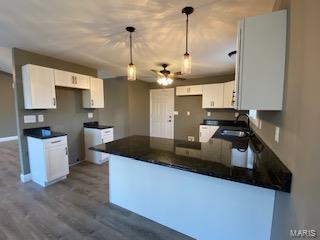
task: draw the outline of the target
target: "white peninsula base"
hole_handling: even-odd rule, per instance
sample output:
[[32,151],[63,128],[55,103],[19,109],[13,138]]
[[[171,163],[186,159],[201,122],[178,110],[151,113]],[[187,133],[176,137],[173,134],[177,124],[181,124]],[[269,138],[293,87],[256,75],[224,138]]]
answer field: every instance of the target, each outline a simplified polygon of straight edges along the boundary
[[275,191],[263,188],[212,177],[131,159],[111,154],[109,162],[109,180],[110,202],[171,228],[197,239],[242,240],[270,240]]

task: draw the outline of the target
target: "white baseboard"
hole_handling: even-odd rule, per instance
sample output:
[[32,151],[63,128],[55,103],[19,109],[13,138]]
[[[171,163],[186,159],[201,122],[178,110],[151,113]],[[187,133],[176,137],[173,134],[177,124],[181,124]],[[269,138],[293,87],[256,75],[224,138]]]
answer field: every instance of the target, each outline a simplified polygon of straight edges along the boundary
[[31,173],[25,175],[24,174],[20,174],[20,179],[22,183],[24,183],[28,182],[32,180]]
[[4,142],[16,140],[18,139],[18,136],[9,136],[11,137],[6,137],[0,138],[0,142]]

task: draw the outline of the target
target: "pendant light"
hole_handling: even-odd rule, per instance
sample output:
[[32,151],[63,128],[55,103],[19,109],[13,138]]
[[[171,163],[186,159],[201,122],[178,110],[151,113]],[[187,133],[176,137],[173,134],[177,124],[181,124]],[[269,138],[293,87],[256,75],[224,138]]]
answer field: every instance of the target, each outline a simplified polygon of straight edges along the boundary
[[125,29],[129,32],[130,36],[130,63],[128,64],[127,71],[127,79],[130,81],[135,81],[136,79],[136,68],[132,61],[132,34],[135,30],[135,28],[131,26],[129,26]]
[[182,66],[182,71],[181,69],[182,74],[190,74],[191,72],[191,56],[188,52],[188,29],[189,19],[189,15],[193,13],[194,10],[193,7],[187,6],[182,9],[182,13],[185,14],[186,14],[186,51],[183,57]]

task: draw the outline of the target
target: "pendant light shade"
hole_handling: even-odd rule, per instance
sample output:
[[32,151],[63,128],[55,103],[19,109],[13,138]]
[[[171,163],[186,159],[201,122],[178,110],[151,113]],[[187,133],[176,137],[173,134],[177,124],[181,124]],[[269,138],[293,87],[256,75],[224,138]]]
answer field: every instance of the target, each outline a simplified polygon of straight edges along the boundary
[[191,55],[189,53],[185,53],[183,57],[182,67],[182,71],[180,71],[184,74],[190,74],[191,72],[191,66],[192,62]]
[[182,74],[190,74],[191,72],[191,64],[192,66],[191,56],[188,51],[188,33],[189,15],[193,13],[194,10],[193,7],[186,7],[182,9],[182,13],[185,14],[186,14],[186,51],[183,57],[182,64],[182,68],[181,70]]
[[135,81],[136,79],[136,68],[134,64],[130,63],[129,65],[128,63],[127,72],[127,79],[130,81]]
[[127,71],[127,79],[130,81],[135,81],[136,79],[136,68],[134,64],[133,65],[132,56],[132,32],[136,31],[135,30],[135,28],[130,26],[125,29],[130,33],[130,63],[128,64]]

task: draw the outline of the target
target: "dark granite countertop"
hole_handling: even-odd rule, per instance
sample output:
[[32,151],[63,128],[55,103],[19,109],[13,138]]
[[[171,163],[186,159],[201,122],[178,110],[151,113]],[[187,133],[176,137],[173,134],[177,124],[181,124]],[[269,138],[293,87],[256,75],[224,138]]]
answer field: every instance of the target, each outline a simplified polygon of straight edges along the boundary
[[24,129],[24,135],[27,136],[36,138],[41,139],[47,139],[64,136],[68,135],[65,133],[51,131],[51,128],[49,127],[40,127],[38,128],[34,128]]
[[202,123],[200,125],[217,126],[224,126],[235,127],[248,128],[248,126],[246,122],[242,121],[224,120],[206,119],[204,119]]
[[101,130],[104,129],[113,128],[113,126],[100,125],[99,122],[95,121],[96,122],[87,122],[82,125],[86,128],[99,129]]
[[144,136],[131,136],[108,143],[89,148],[92,150],[103,152],[130,158],[137,160],[174,168],[214,177],[270,189],[286,192],[290,192],[291,180],[291,173],[287,168],[271,150],[253,134],[249,137],[238,138],[234,137],[225,139],[221,136],[214,136],[208,143],[190,142],[181,140],[177,140]]

